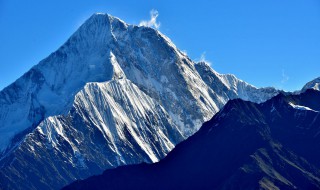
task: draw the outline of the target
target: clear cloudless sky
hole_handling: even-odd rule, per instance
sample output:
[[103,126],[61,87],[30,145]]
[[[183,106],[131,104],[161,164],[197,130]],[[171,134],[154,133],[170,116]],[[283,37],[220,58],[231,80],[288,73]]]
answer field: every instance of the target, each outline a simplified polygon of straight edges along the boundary
[[157,21],[161,23],[159,30],[170,38],[180,50],[185,50],[192,60],[199,60],[203,53],[214,69],[221,73],[232,73],[241,79],[259,87],[272,86],[289,91],[300,89],[307,82],[320,76],[320,0],[198,0],[194,1],[164,0],[59,0],[0,0],[0,90],[14,81],[40,61],[61,46],[84,21],[95,12],[104,12],[120,18],[130,24],[139,24],[140,20],[148,20],[150,10],[155,9],[160,13]]

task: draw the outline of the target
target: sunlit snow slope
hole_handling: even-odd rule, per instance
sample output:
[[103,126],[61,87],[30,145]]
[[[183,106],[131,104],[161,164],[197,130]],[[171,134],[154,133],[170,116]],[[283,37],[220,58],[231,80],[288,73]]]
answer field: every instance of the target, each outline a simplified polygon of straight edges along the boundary
[[[320,146],[320,119],[319,114],[316,110],[320,111],[320,92],[310,89],[298,95],[290,95],[280,94],[261,104],[254,103],[238,99],[229,101],[220,112],[215,115],[210,121],[206,122],[196,134],[179,144],[160,162],[153,164],[142,164],[119,167],[115,169],[107,170],[101,175],[93,176],[84,180],[80,180],[62,189],[65,190],[85,190],[89,189],[102,190],[125,190],[130,189],[151,190],[192,190],[196,189],[207,190],[245,190],[252,189],[269,190],[320,189],[320,154],[319,150]],[[310,109],[297,109],[290,105],[294,103]]]

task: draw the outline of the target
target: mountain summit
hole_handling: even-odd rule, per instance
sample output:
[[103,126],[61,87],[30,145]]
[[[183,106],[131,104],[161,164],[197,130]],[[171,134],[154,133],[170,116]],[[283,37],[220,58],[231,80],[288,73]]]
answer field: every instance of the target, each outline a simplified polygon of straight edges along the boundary
[[276,95],[278,91],[272,88],[257,88],[242,81],[231,75],[223,75],[216,72],[205,63],[195,63],[178,49],[169,39],[158,31],[149,27],[130,25],[115,17],[105,14],[94,14],[57,50],[32,68],[20,78],[0,92],[0,189],[58,189],[72,181],[100,173],[106,169],[124,165],[146,162],[157,162],[173,149],[175,145],[196,132],[204,122],[208,120],[216,113],[231,99],[240,98],[257,102],[262,102]]

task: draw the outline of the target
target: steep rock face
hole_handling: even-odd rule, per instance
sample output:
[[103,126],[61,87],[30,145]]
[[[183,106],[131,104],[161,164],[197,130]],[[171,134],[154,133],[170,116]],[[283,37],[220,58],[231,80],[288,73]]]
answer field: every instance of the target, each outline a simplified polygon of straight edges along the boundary
[[[274,89],[258,89],[229,75],[221,75],[204,65],[194,63],[185,55],[165,36],[152,28],[129,25],[119,19],[106,14],[96,14],[91,17],[70,37],[65,44],[34,67],[14,83],[0,92],[0,156],[0,185],[6,189],[56,189],[76,179],[80,179],[101,172],[105,169],[127,164],[157,161],[165,156],[176,144],[197,131],[203,122],[211,118],[228,100],[239,97],[258,102],[263,102],[279,92]],[[37,175],[32,176],[31,172]]]
[[[101,175],[91,177],[85,180],[75,182],[64,188],[65,190],[98,189],[320,189],[320,166],[319,162],[320,156],[319,150],[320,146],[320,119],[319,115],[320,107],[320,91],[308,90],[300,95],[286,95],[280,94],[264,103],[258,104],[237,99],[229,101],[225,107],[209,121],[205,123],[197,133],[178,145],[160,162],[153,164],[143,164],[119,167],[111,170],[107,170]],[[304,107],[309,109],[300,109]]]

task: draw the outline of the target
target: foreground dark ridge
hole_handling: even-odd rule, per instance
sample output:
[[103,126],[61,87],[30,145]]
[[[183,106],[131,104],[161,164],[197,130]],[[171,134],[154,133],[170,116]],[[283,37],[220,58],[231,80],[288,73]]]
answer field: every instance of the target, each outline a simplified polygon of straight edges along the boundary
[[309,90],[299,95],[286,95],[280,94],[265,103],[259,104],[249,102],[238,99],[229,101],[222,111],[215,115],[210,121],[206,122],[196,134],[180,144],[163,160],[155,164],[144,164],[120,167],[115,169],[105,171],[102,175],[94,176],[82,181],[78,181],[64,188],[64,190],[101,189],[261,189],[320,189],[320,150],[320,119],[319,115],[320,107],[320,91]]

